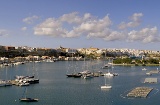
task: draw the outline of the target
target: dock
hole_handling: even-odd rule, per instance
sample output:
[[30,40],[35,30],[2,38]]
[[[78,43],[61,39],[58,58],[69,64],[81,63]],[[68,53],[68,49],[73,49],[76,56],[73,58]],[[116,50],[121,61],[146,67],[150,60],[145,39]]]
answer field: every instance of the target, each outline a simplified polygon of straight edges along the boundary
[[145,78],[144,83],[157,83],[158,81],[158,79],[156,78]]
[[159,70],[151,70],[150,73],[153,74],[158,74],[159,72]]
[[146,75],[158,74],[160,71],[158,70],[152,70],[148,72],[147,71]]
[[135,88],[128,93],[127,96],[128,97],[134,97],[137,98],[135,97],[142,98],[147,98],[147,97],[149,94],[153,89],[154,88],[144,87],[137,87]]

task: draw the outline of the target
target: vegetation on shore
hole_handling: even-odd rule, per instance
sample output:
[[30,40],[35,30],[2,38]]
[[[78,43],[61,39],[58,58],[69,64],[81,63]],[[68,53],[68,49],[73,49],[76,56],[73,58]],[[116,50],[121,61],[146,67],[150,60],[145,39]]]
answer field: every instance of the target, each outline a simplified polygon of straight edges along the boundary
[[116,65],[140,65],[144,66],[149,65],[159,65],[159,60],[158,59],[154,59],[152,58],[143,60],[139,59],[123,58],[124,59],[120,58],[117,58],[113,60],[113,63]]
[[109,58],[113,59],[113,64],[116,65],[143,65],[141,66],[150,65],[159,65],[160,59],[160,55],[154,55],[144,54],[144,58],[140,57],[136,57],[134,58],[129,56],[131,55],[123,54],[121,56],[116,54],[117,53],[111,52],[106,52],[108,51],[101,53],[103,54],[92,53],[88,54],[80,52],[78,52],[78,51],[72,54],[73,53],[68,53],[64,51],[48,50],[43,51],[39,51],[35,50],[31,52],[25,49],[22,50],[0,51],[0,57],[4,57],[11,58],[11,59],[17,57],[26,57],[30,55],[33,56],[40,56],[38,57],[46,56],[58,58],[59,56],[68,57],[80,57],[84,58],[85,57],[87,59],[104,59],[102,60]]

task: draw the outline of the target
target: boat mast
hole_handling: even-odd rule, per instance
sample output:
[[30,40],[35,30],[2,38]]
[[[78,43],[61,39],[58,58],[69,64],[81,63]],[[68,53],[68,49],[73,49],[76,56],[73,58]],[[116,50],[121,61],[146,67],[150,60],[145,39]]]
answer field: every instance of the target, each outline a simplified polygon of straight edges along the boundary
[[27,87],[25,87],[24,94],[23,92],[22,99],[24,97],[26,100],[27,96]]

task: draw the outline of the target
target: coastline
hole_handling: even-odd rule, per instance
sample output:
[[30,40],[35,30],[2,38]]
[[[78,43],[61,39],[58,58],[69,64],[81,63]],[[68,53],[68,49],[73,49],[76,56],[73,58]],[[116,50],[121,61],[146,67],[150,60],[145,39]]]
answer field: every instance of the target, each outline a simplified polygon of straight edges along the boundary
[[160,64],[144,64],[146,65],[140,64],[136,64],[138,65],[132,64],[114,64],[112,65],[119,66],[160,66]]

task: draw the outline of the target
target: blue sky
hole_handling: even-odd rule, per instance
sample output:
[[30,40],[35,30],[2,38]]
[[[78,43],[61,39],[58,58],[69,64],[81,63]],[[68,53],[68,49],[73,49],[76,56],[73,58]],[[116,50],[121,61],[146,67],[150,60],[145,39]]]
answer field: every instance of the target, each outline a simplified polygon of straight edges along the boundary
[[159,0],[123,0],[0,0],[0,45],[13,46],[23,46],[36,47],[57,48],[60,46],[74,48],[87,48],[91,47],[106,48],[127,48],[136,49],[155,50],[159,50],[160,38],[160,24],[159,26],[160,18],[159,6],[160,2]]

